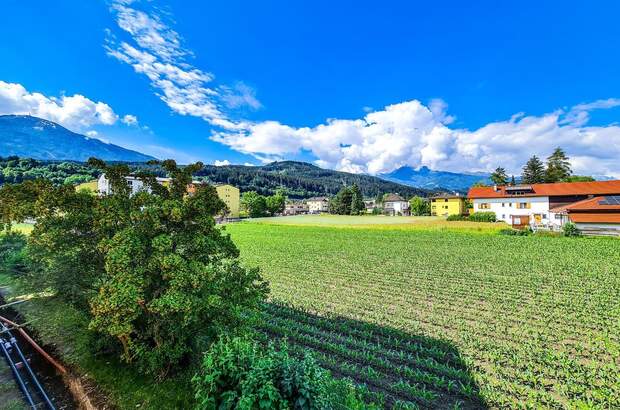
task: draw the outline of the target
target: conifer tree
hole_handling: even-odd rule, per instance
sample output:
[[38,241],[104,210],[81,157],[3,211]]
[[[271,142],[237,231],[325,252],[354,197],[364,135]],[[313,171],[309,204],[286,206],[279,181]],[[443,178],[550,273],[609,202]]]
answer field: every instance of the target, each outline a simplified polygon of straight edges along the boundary
[[522,182],[528,184],[541,183],[545,182],[545,170],[543,162],[535,155],[528,160],[526,164],[523,168],[522,178]]

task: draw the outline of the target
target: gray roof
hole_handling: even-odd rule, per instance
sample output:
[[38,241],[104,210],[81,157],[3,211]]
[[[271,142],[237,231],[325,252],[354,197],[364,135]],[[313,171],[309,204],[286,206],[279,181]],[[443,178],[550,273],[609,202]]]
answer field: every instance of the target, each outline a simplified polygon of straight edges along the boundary
[[401,201],[405,201],[400,195],[391,193],[392,194],[389,194],[385,197],[384,202],[392,202]]

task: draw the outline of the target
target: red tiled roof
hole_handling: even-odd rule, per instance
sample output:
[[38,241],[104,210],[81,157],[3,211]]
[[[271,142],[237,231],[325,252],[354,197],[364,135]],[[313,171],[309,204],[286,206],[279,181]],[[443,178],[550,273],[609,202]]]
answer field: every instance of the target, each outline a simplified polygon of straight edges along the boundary
[[497,191],[492,187],[471,187],[467,196],[469,198],[496,198],[520,196],[562,196],[585,195],[620,195],[620,180],[613,180],[611,181],[579,182],[560,183],[530,184],[531,192],[519,195],[513,195],[506,193],[506,186],[498,186]]
[[618,213],[573,213],[569,214],[569,218],[572,222],[577,223],[605,223],[620,224],[620,212]]

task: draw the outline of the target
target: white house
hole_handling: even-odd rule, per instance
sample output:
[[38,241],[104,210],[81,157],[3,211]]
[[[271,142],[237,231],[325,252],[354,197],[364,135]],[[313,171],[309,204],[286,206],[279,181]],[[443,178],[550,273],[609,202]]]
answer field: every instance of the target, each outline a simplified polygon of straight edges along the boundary
[[328,212],[328,208],[329,202],[328,198],[324,197],[312,197],[306,201],[308,208],[308,212],[312,214],[316,214],[324,212]]
[[509,186],[471,187],[467,197],[473,201],[473,212],[491,211],[495,213],[497,219],[517,227],[523,227],[529,225],[536,227],[542,227],[555,230],[561,228],[568,219],[564,210],[566,206],[596,195],[614,195],[620,192],[620,180],[608,181],[537,184]]
[[391,215],[409,215],[409,202],[397,194],[388,194],[384,199],[384,212]]
[[[146,187],[145,186],[142,180],[134,176],[126,176],[125,178],[129,187],[131,188],[131,196],[141,191],[145,190],[150,193],[150,188]],[[100,195],[108,195],[112,193],[112,189],[111,185],[109,181],[103,173],[98,180],[98,188],[97,190]],[[159,183],[166,186],[170,182],[170,178],[155,178]]]

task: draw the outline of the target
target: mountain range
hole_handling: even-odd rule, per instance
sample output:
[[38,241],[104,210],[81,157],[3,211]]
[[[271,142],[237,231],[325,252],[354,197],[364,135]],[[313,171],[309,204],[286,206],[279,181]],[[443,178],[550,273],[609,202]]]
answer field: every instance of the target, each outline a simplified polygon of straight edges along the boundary
[[432,190],[443,189],[460,192],[465,192],[474,184],[480,182],[491,185],[490,174],[484,173],[476,173],[466,174],[432,170],[425,166],[415,169],[411,167],[405,166],[388,173],[378,175],[380,178],[406,185]]
[[143,162],[153,159],[153,157],[112,144],[106,143],[98,139],[75,133],[54,122],[26,115],[1,115],[0,120],[0,157],[17,156],[45,160],[62,160],[85,161],[91,157],[112,161]]
[[[440,190],[465,191],[473,184],[480,181],[489,182],[487,174],[465,174],[431,170],[425,166],[418,169],[402,167],[392,172],[375,176],[355,174],[324,169],[308,163],[293,161],[282,161],[260,166],[250,166],[234,165],[218,167],[208,165],[200,172],[214,182],[226,182],[235,184],[243,190],[256,190],[262,193],[272,193],[280,186],[285,186],[298,197],[335,194],[343,184],[357,183],[367,197],[382,192],[397,192],[404,196],[421,195]],[[119,161],[131,163],[142,163],[155,158],[150,156],[73,132],[54,122],[26,115],[1,115],[0,120],[0,157],[15,156],[47,161],[74,161],[83,162],[92,157],[110,161]]]

